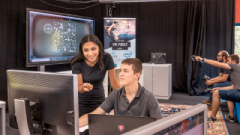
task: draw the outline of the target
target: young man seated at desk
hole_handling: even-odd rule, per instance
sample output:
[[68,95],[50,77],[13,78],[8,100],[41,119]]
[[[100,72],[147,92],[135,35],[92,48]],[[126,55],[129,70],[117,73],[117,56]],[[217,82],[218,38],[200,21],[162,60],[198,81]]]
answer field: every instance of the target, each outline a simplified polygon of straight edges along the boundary
[[[120,80],[120,84],[124,87],[113,90],[113,91],[97,109],[90,113],[89,114],[102,114],[109,113],[113,108],[114,110],[114,115],[118,115],[139,116],[143,116],[156,118],[157,120],[162,118],[164,117],[160,109],[159,104],[157,100],[154,95],[139,84],[138,81],[142,71],[142,64],[140,60],[136,58],[130,58],[123,60],[120,68],[120,72],[119,76]],[[88,114],[87,114],[86,114],[79,118],[79,125],[80,127],[84,126],[88,124]]]

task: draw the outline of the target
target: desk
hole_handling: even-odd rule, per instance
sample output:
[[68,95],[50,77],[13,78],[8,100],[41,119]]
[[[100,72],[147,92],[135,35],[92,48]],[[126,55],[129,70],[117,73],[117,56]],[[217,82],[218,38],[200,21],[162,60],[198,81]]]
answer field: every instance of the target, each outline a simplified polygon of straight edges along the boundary
[[143,71],[139,81],[141,85],[145,87],[148,91],[152,92],[156,97],[158,99],[169,99],[172,94],[172,64],[155,64],[143,63]]

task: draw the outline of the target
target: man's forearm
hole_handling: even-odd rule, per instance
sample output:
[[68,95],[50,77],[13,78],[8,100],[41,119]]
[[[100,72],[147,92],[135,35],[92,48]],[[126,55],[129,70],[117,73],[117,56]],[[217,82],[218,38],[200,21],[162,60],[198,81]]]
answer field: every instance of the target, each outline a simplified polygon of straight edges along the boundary
[[226,80],[226,79],[222,77],[219,78],[212,81],[214,83],[212,84],[223,82],[227,81]]
[[220,78],[220,76],[218,76],[214,78],[209,79],[212,81],[214,81]]
[[[220,62],[208,59],[204,60],[204,62],[210,65],[217,67],[223,68],[229,70],[231,70],[231,68],[228,64],[224,63],[220,63]],[[203,58],[202,57],[202,59],[203,59]]]
[[[81,127],[87,125],[88,125],[88,114],[86,114],[82,116],[79,118],[79,127]],[[93,111],[94,112],[88,113],[91,114],[103,114],[106,112],[100,107],[98,107],[98,108]]]
[[222,64],[220,62],[208,59],[207,58],[204,62],[213,66],[218,67],[220,66],[218,65]]
[[80,127],[84,126],[88,124],[88,114],[86,114],[82,116],[79,118],[79,127]]

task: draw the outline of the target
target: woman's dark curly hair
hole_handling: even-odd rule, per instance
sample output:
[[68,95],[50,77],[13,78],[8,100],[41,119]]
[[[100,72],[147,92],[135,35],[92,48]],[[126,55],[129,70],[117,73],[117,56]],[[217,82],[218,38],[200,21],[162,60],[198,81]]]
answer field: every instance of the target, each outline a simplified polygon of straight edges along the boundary
[[104,65],[102,59],[105,55],[105,51],[104,51],[101,41],[94,35],[91,34],[84,36],[81,41],[79,46],[79,50],[78,54],[71,59],[71,68],[72,66],[75,62],[84,61],[86,59],[83,53],[83,49],[82,49],[84,44],[88,42],[92,42],[96,44],[97,46],[98,44],[99,50],[99,57],[98,55],[99,59],[97,63],[96,63],[101,70],[101,72],[104,68]]

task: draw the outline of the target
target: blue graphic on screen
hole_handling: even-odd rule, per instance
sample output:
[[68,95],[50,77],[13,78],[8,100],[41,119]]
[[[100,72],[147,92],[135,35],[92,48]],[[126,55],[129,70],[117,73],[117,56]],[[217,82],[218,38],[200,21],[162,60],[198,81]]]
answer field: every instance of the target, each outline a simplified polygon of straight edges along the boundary
[[188,118],[180,122],[170,126],[169,127],[154,134],[155,135],[203,135],[204,129],[204,112],[202,112],[195,115],[191,116]]
[[72,17],[46,13],[43,13],[34,11],[30,11],[29,22],[29,62],[32,63],[51,61],[70,61],[72,57],[78,53],[80,41],[84,36],[89,34],[93,34],[93,30],[94,20],[90,19]]

